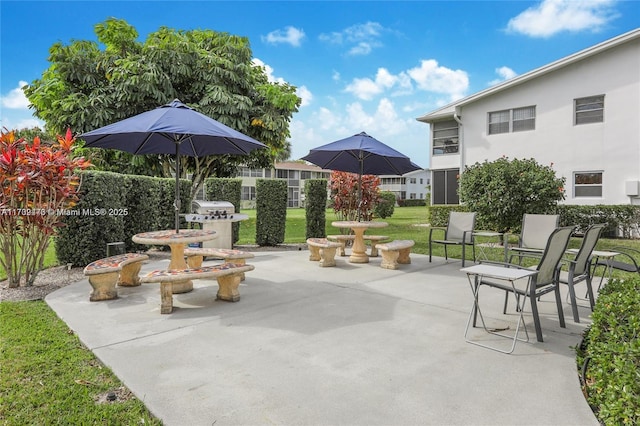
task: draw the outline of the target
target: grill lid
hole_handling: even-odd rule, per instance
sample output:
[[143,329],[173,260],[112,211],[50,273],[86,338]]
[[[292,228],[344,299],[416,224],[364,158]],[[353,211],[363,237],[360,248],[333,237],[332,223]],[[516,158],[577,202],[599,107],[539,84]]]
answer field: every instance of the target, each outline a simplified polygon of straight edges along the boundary
[[230,215],[235,213],[235,209],[233,204],[229,202],[225,201],[214,201],[196,200],[192,200],[192,212],[200,214],[217,214],[221,215],[223,214]]

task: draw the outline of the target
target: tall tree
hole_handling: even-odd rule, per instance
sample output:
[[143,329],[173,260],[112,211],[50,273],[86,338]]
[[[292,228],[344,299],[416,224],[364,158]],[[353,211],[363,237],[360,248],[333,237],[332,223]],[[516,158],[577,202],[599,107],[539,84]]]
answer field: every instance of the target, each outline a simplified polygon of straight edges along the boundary
[[[49,129],[60,132],[70,126],[76,132],[89,131],[157,107],[177,98],[194,109],[266,144],[271,149],[258,151],[249,156],[210,156],[198,159],[183,158],[182,175],[193,174],[194,191],[206,177],[229,177],[240,162],[254,168],[269,167],[277,156],[288,148],[289,122],[301,103],[293,85],[269,82],[265,70],[252,64],[252,52],[247,38],[209,30],[176,30],[163,27],[148,36],[144,42],[137,41],[138,32],[124,20],[112,18],[94,26],[98,42],[77,40],[65,45],[59,42],[50,47],[49,68],[37,79],[24,89],[36,116],[45,121]],[[93,152],[88,155],[96,166],[111,170],[132,173],[167,176],[174,170],[172,156],[149,156],[133,159],[130,154],[119,152]]]

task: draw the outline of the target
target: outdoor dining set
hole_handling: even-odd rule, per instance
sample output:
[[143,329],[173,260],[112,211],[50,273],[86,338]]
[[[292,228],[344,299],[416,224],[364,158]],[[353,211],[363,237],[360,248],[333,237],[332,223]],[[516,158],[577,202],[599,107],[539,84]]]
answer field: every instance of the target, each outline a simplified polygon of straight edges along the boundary
[[[517,341],[529,341],[523,315],[527,298],[530,302],[537,341],[542,342],[543,338],[538,309],[539,298],[548,293],[554,293],[560,327],[565,327],[563,308],[560,286],[566,284],[574,322],[579,323],[577,283],[586,282],[586,296],[590,310],[594,308],[594,291],[592,283],[596,267],[603,265],[610,276],[613,259],[619,252],[594,250],[606,224],[593,224],[581,233],[582,243],[578,249],[568,249],[571,237],[576,235],[576,226],[559,226],[559,215],[545,214],[524,214],[520,234],[511,234],[475,229],[476,212],[451,212],[442,240],[435,238],[438,228],[431,228],[429,236],[429,261],[431,261],[433,244],[445,245],[445,260],[447,256],[447,245],[457,245],[462,247],[462,272],[466,273],[473,296],[473,304],[465,329],[465,338],[467,342],[506,353],[512,353]],[[507,315],[509,295],[514,294],[516,302],[515,311],[518,317],[514,332],[508,335],[501,329],[487,326],[480,307],[480,290],[485,287],[497,289],[505,293],[503,313]],[[509,348],[495,347],[469,337],[470,329],[477,326],[478,317],[483,328],[487,333],[508,338],[512,342]],[[475,243],[476,237],[496,238],[494,245],[503,247],[504,258],[503,262],[489,261],[484,254],[483,245]],[[473,259],[479,263],[465,267],[466,247],[472,251]],[[484,259],[476,259],[476,245],[482,252]],[[517,243],[509,245],[509,236],[517,237]],[[524,337],[520,336],[520,328],[524,329]],[[529,260],[527,264],[532,266],[523,266],[525,259]]]

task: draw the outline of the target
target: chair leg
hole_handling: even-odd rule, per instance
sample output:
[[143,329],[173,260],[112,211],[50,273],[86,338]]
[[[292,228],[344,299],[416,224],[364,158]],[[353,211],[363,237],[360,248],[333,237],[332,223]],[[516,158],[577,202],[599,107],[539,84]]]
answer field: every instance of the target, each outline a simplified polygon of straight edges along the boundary
[[[536,333],[536,337],[538,342],[543,342],[543,338],[542,334],[537,305],[536,297],[534,295],[533,297],[529,297],[531,300],[532,313],[533,315],[535,329]],[[526,301],[526,296],[525,299]]]
[[586,281],[588,295],[591,311],[595,310],[594,309],[595,302],[594,298],[594,294],[592,286],[592,281],[591,276],[587,276]]
[[432,243],[430,238],[429,243],[429,261],[431,264],[432,258]]
[[508,304],[509,292],[507,291],[505,291],[505,297],[503,310],[503,314],[506,314]]
[[575,323],[580,323],[578,310],[577,301],[575,293],[575,288],[573,282],[573,268],[571,268],[569,272],[567,283],[569,292],[570,301],[572,309],[573,317]]
[[465,245],[463,241],[462,246],[462,267],[465,267]]
[[445,256],[445,260],[448,260],[447,246],[449,245],[445,244],[444,246]]
[[554,291],[556,299],[557,309],[558,309],[559,323],[561,328],[566,328],[566,327],[563,310],[562,307],[562,299],[561,297],[559,285],[556,284],[555,287]]

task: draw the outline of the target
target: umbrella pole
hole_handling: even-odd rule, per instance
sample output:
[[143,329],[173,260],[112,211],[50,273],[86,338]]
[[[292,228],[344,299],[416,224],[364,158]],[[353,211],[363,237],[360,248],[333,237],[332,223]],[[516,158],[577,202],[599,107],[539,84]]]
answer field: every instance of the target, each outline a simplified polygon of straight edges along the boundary
[[179,148],[179,144],[176,140],[176,172],[175,195],[174,205],[175,215],[175,227],[176,233],[179,233],[179,214],[181,202],[180,201],[180,189],[179,185],[180,169],[180,159]]
[[360,155],[359,161],[360,159],[360,168],[358,186],[358,193],[357,214],[357,221],[360,222],[361,220],[361,215],[362,193],[362,186],[363,164],[363,159],[362,152],[360,152],[359,157]]

